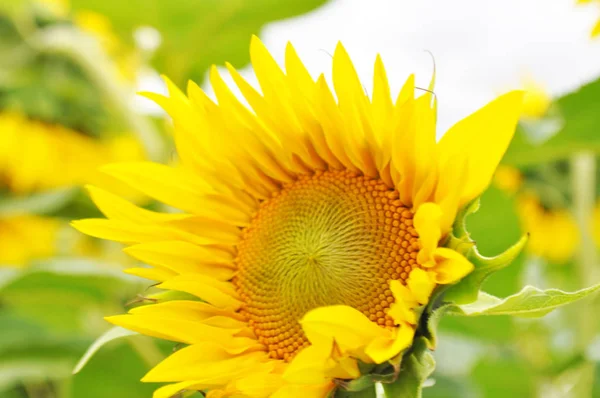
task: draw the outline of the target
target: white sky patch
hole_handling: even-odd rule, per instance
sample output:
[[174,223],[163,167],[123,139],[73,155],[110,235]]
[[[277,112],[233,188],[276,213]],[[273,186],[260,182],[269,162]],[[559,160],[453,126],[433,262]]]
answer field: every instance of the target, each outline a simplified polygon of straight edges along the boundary
[[[375,1],[353,0],[336,0],[313,12],[293,19],[270,24],[263,32],[261,38],[279,63],[283,64],[285,44],[291,41],[309,70],[315,77],[322,73],[330,76],[332,54],[338,41],[343,41],[367,90],[371,92],[373,63],[377,53],[381,54],[385,62],[394,96],[410,73],[416,73],[418,87],[428,87],[433,67],[431,56],[425,50],[434,54],[437,69],[436,90],[439,101],[438,135],[442,134],[448,127],[487,103],[501,93],[521,86],[522,78],[529,76],[542,85],[553,95],[560,95],[570,91],[600,75],[600,40],[589,39],[589,33],[600,12],[595,6],[575,6],[575,0],[512,0],[492,1],[470,0],[379,0]],[[254,86],[258,84],[249,66],[240,71]],[[157,81],[143,85],[156,91]],[[226,81],[232,83],[227,73],[220,68]],[[211,94],[213,90],[205,83],[205,89]]]

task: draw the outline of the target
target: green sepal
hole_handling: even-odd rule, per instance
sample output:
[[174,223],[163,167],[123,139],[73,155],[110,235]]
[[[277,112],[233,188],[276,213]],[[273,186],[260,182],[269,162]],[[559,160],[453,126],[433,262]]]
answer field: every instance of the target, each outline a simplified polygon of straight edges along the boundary
[[526,245],[528,239],[528,235],[523,235],[518,242],[504,252],[494,257],[487,257],[480,254],[474,245],[466,256],[473,264],[475,268],[472,272],[456,284],[448,288],[444,295],[444,301],[460,304],[466,304],[471,303],[477,300],[479,292],[483,283],[491,274],[504,268],[511,264],[518,256]]
[[440,321],[442,317],[450,310],[453,305],[448,303],[445,303],[440,306],[426,313],[424,317],[421,321],[421,325],[423,325],[421,331],[429,349],[431,350],[435,350],[437,346],[437,329]]
[[389,362],[378,365],[370,364],[366,364],[360,361],[358,363],[362,376],[353,380],[336,380],[339,389],[348,392],[357,392],[374,388],[376,383],[389,383],[393,382],[397,379],[400,369],[400,362],[402,358],[402,354],[400,354],[396,363]]
[[336,398],[377,398],[377,394],[375,389],[375,385],[371,384],[370,388],[366,388],[359,391],[350,391],[342,389],[336,389],[331,397]]
[[402,361],[402,366],[396,380],[392,383],[382,383],[385,398],[420,398],[422,395],[423,384],[435,369],[435,361],[428,347],[427,339],[423,337],[416,337],[411,350],[406,353]]
[[452,228],[453,232],[452,235],[456,238],[463,241],[470,241],[470,236],[467,229],[466,222],[467,217],[472,214],[477,212],[480,207],[480,201],[479,197],[469,203],[465,206],[458,212],[456,217]]

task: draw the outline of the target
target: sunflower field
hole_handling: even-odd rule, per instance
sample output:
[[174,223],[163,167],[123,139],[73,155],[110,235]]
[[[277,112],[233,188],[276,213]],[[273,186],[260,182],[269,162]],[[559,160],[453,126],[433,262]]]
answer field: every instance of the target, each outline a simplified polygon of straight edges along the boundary
[[504,1],[380,0],[0,0],[0,398],[455,398],[575,398],[600,397],[600,0],[508,0]]

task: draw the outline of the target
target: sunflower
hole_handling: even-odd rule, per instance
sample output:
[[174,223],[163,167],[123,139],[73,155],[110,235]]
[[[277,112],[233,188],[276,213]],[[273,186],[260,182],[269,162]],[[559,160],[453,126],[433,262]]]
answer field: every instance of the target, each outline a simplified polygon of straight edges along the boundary
[[[107,140],[100,140],[89,137],[63,126],[50,124],[28,118],[20,114],[11,112],[1,112],[0,117],[0,130],[2,134],[2,140],[0,144],[0,199],[5,198],[15,200],[59,188],[93,182],[106,186],[116,186],[108,178],[97,173],[96,169],[108,161],[144,159],[140,144],[131,136],[124,135]],[[60,229],[59,219],[20,212],[8,214],[0,213],[0,265],[13,265],[22,266],[29,260],[50,256],[55,253],[57,236]],[[132,198],[139,197],[130,195],[128,191],[120,188],[120,192]]]
[[521,193],[517,198],[517,211],[523,230],[529,232],[529,239],[527,250],[532,254],[554,263],[564,263],[572,258],[579,243],[580,236],[578,227],[572,214],[566,208],[548,208],[544,207],[537,196],[530,192]]
[[[495,186],[515,198],[515,209],[518,216],[521,229],[529,235],[527,250],[530,254],[544,259],[552,263],[560,264],[564,263],[572,258],[579,243],[580,235],[574,216],[566,207],[562,200],[553,202],[547,199],[544,204],[541,198],[555,197],[556,192],[548,193],[542,187],[549,184],[545,182],[540,183],[534,179],[528,181],[528,176],[515,167],[501,164],[497,169],[493,181]],[[538,187],[538,193],[532,188]],[[541,195],[540,191],[546,193]]]
[[27,261],[36,258],[41,258],[51,256],[55,251],[55,240],[60,226],[58,220],[50,218],[32,215],[16,215],[9,217],[0,217],[0,267],[9,265],[12,266],[21,266],[25,265]]
[[133,308],[130,313],[107,318],[109,322],[145,334],[187,344],[150,371],[142,381],[172,383],[157,390],[154,397],[169,397],[183,390],[206,390],[209,397],[326,397],[340,381],[359,378],[363,364],[399,363],[403,353],[411,346],[420,312],[437,286],[455,283],[474,268],[461,253],[445,246],[458,211],[481,194],[488,184],[514,132],[523,96],[522,92],[509,92],[455,125],[436,143],[435,100],[430,92],[415,98],[414,76],[409,77],[394,102],[381,58],[375,59],[373,95],[369,99],[343,46],[338,43],[333,58],[333,92],[322,75],[314,81],[290,44],[286,47],[284,73],[257,37],[251,41],[251,59],[262,93],[250,86],[230,64],[227,68],[250,107],[243,105],[230,90],[214,66],[209,77],[217,99],[216,103],[191,81],[186,96],[168,81],[169,97],[147,93],[172,116],[180,164],[174,167],[151,163],[128,163],[105,166],[103,171],[182,212],[158,213],[138,207],[106,191],[90,186],[91,197],[108,219],[91,219],[73,222],[76,228],[89,235],[130,244],[126,252],[153,267],[130,269],[131,273],[159,282],[158,288],[189,293],[201,300],[174,300]]

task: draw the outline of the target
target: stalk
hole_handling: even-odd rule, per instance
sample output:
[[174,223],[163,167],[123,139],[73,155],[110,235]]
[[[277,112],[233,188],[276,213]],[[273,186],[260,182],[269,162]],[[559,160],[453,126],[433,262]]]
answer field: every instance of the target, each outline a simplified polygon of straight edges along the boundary
[[[572,170],[573,212],[579,228],[581,242],[577,255],[577,271],[579,275],[580,287],[584,288],[597,281],[598,277],[597,266],[597,253],[591,232],[592,228],[592,216],[595,204],[596,170],[595,158],[593,152],[581,152],[574,156],[571,162]],[[578,304],[579,317],[578,338],[579,347],[583,353],[593,339],[596,332],[595,327],[598,321],[590,299]]]

